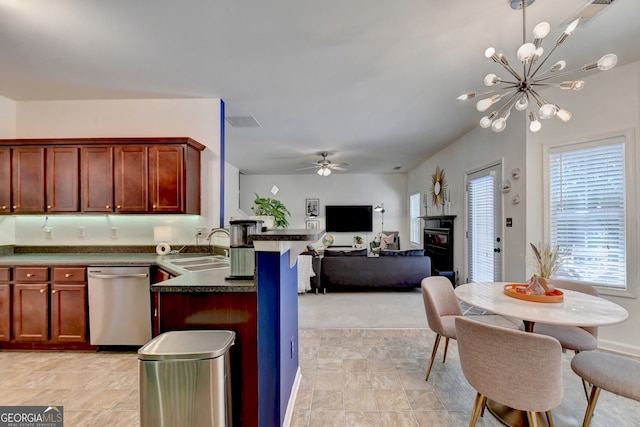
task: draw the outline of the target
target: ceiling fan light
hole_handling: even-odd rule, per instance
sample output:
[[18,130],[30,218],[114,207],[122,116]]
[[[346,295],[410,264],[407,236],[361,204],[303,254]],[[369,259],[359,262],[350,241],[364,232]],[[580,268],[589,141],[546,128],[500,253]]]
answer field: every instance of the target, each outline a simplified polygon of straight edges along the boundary
[[321,167],[317,172],[318,175],[324,177],[329,176],[331,173],[331,169],[330,169],[326,167]]
[[603,56],[597,61],[597,67],[602,71],[607,71],[613,68],[614,68],[617,63],[618,59],[616,55],[614,54],[607,54]]
[[557,113],[558,109],[554,104],[552,104],[546,103],[548,104],[544,104],[540,107],[539,114],[540,118],[543,119],[549,119],[553,117]]

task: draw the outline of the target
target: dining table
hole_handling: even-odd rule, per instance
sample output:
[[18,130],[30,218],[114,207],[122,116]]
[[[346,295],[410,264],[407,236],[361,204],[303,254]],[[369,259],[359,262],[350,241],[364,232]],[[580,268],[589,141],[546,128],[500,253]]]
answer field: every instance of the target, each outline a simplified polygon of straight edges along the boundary
[[[454,292],[458,299],[470,305],[489,312],[514,319],[520,319],[523,323],[523,329],[528,332],[533,332],[533,328],[536,322],[542,322],[548,324],[569,326],[596,327],[621,323],[629,317],[628,311],[619,305],[604,298],[557,287],[562,293],[562,300],[557,302],[539,302],[516,298],[505,293],[505,286],[515,284],[508,282],[475,282],[461,285],[455,288]],[[510,426],[529,426],[526,413],[504,406],[497,402],[488,400],[487,407],[503,424]],[[561,406],[552,411],[555,426],[577,426],[581,424]],[[539,417],[543,425],[548,425],[544,416]]]

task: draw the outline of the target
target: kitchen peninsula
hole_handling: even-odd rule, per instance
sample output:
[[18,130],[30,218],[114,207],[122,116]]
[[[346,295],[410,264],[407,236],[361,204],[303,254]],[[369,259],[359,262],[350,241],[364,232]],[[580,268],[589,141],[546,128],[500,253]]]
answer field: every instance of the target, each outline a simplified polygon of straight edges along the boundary
[[324,232],[318,230],[275,230],[251,236],[256,252],[256,281],[228,281],[225,277],[229,270],[220,270],[193,273],[176,277],[152,286],[154,294],[156,313],[154,333],[190,329],[228,329],[236,332],[236,343],[231,350],[231,366],[234,422],[243,426],[281,426],[284,422],[298,372],[298,347],[297,256],[308,243],[318,241]]

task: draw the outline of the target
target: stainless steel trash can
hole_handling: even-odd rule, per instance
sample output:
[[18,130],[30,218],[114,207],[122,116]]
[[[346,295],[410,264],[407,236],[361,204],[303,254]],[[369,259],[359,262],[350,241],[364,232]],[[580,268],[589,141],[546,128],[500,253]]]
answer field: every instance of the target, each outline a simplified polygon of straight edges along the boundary
[[195,330],[167,332],[154,338],[138,350],[140,413],[141,427],[216,427],[232,425],[231,404],[231,386],[229,348],[234,344],[235,331]]

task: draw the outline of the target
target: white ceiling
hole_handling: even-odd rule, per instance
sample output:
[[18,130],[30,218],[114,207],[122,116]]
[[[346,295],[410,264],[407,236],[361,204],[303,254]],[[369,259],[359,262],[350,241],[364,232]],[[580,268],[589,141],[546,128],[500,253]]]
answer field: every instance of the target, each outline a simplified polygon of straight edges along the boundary
[[[464,91],[482,90],[483,75],[492,71],[501,76],[499,66],[484,57],[484,50],[491,45],[502,51],[515,63],[515,52],[522,41],[522,14],[509,8],[508,0],[321,0],[42,0],[38,1],[0,0],[0,95],[17,101],[148,98],[223,98],[228,116],[253,116],[262,125],[258,128],[226,127],[227,160],[247,174],[296,173],[296,169],[320,159],[319,151],[331,151],[330,161],[349,163],[349,173],[391,173],[397,165],[404,173],[474,127],[481,116],[471,103],[462,103],[454,98]],[[565,58],[574,69],[611,51],[619,56],[619,65],[640,59],[640,0],[618,0],[585,28],[579,28],[556,52],[550,61]],[[534,25],[546,19],[553,28],[543,47],[549,49],[561,31],[559,24],[580,9],[587,0],[539,0],[527,9],[527,39]]]

